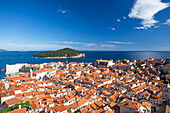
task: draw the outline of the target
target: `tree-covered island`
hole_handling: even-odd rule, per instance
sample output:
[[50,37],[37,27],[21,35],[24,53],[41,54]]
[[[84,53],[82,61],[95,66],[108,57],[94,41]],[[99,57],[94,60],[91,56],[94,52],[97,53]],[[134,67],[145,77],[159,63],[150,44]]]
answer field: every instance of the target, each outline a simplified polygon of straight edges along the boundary
[[0,52],[6,52],[8,50],[2,49],[0,49]]
[[55,59],[59,59],[72,58],[76,58],[85,57],[85,54],[79,51],[69,48],[63,48],[65,49],[61,49],[56,51],[47,51],[41,52],[35,55],[33,55],[33,57],[40,58]]

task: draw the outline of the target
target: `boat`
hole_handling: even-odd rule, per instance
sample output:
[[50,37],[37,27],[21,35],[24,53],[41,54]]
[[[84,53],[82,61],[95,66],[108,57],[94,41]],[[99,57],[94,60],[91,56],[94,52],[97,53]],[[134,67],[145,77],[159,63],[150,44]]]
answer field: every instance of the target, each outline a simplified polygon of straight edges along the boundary
[[29,51],[23,50],[19,51],[22,52],[27,52]]
[[6,71],[6,69],[2,69],[1,71]]

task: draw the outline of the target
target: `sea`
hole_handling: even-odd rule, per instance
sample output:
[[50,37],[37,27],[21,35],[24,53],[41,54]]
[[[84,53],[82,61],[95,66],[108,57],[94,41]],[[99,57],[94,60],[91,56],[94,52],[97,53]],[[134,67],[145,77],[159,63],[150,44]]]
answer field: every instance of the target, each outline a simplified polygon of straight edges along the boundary
[[[146,59],[152,57],[155,59],[170,59],[170,51],[83,51],[81,52],[85,53],[86,57],[82,58],[71,59],[67,59],[68,62],[93,62],[96,60],[105,59],[103,60],[108,60],[113,59],[114,63],[117,60],[130,59],[128,60],[135,59]],[[9,51],[5,52],[0,52],[0,78],[1,79],[6,76],[3,74],[6,72],[2,71],[1,70],[4,69],[5,69],[7,63],[8,64],[24,63],[33,64],[47,63],[52,62],[57,62],[59,61],[64,62],[67,60],[65,59],[51,59],[33,58],[32,56],[42,51],[30,51],[26,52],[14,51]]]

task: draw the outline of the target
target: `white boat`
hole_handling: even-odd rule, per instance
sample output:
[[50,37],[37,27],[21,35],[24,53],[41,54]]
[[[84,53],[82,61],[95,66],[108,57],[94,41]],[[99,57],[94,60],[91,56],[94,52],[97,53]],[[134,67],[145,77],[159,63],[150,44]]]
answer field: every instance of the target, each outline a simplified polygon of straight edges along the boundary
[[19,51],[22,52],[27,52],[29,51],[23,50]]

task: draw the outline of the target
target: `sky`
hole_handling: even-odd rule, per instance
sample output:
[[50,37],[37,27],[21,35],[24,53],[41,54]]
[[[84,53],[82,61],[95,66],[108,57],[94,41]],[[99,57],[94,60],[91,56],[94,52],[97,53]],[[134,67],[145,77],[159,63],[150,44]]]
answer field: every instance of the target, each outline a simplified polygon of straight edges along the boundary
[[170,51],[170,0],[0,0],[0,49],[6,49],[10,51],[27,50],[32,51],[53,50],[57,50],[63,48],[68,47],[79,50],[88,51]]

